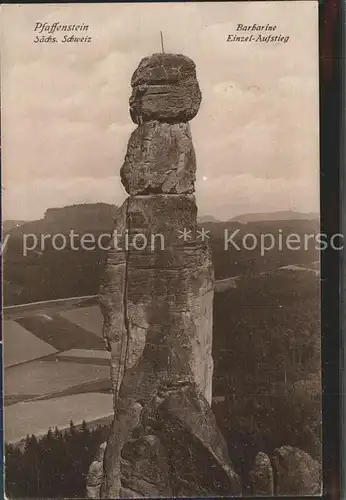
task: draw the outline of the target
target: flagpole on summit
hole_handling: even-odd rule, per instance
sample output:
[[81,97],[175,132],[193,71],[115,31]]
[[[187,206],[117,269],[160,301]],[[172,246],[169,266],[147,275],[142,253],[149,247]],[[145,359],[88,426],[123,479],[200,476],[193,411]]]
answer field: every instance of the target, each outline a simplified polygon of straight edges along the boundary
[[163,35],[162,31],[160,31],[161,47],[162,53],[166,52],[164,50],[163,39]]

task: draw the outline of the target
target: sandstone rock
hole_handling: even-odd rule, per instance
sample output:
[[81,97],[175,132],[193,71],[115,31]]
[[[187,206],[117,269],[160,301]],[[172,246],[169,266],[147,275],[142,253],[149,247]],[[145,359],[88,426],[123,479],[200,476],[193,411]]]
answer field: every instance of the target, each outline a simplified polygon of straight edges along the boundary
[[133,439],[127,442],[122,451],[121,470],[121,483],[122,487],[152,498],[165,496],[169,498],[172,494],[169,483],[169,472],[166,453],[157,436],[152,434],[145,434],[136,439]]
[[226,446],[210,407],[213,364],[211,352],[212,342],[212,313],[214,278],[209,242],[201,240],[197,224],[197,209],[193,191],[195,160],[188,124],[183,124],[197,113],[200,102],[200,94],[193,61],[181,55],[158,54],[142,60],[132,79],[131,117],[141,125],[132,135],[122,172],[122,180],[130,195],[116,216],[115,228],[121,235],[109,250],[100,290],[100,298],[104,319],[104,337],[112,355],[112,380],[114,395],[114,419],[104,458],[104,475],[100,493],[101,498],[135,497],[237,495],[241,493],[240,481],[229,459]]
[[[196,240],[196,218],[197,213],[194,196],[154,195],[129,197],[126,210],[119,213],[127,220],[129,238],[127,250],[121,256],[127,261],[118,263],[113,254],[119,255],[119,251],[110,250],[105,271],[105,280],[101,287],[100,295],[105,319],[104,333],[112,352],[112,376],[117,393],[125,370],[134,366],[142,355],[146,343],[150,342],[150,350],[146,356],[155,364],[156,372],[166,374],[172,365],[177,377],[184,376],[197,383],[210,403],[213,361],[211,357],[212,339],[212,310],[214,277],[210,249],[206,243]],[[187,243],[181,236],[184,230],[188,231],[194,239]],[[142,237],[134,244],[139,233]],[[146,241],[146,245],[142,250],[142,243]]]
[[[161,382],[166,379],[170,384],[179,383],[193,383],[211,400],[212,361],[211,354],[211,344],[213,285],[213,275],[209,254],[204,247],[195,243],[194,248],[189,248],[187,259],[190,263],[190,267],[182,268],[184,261],[184,246],[180,244],[169,255],[167,269],[161,265],[163,252],[159,251],[152,254],[154,266],[142,267],[143,255],[132,248],[128,253],[126,298],[125,303],[126,328],[125,351],[123,357],[116,352],[117,360],[124,359],[122,370],[123,375],[120,388],[116,416],[109,449],[109,468],[112,472],[109,486],[106,485],[106,496],[111,497],[118,495],[120,476],[120,466],[114,462],[128,441],[139,422],[141,412],[154,396]],[[126,488],[135,489],[133,483],[127,483]],[[146,495],[152,496],[155,492],[146,490]],[[176,238],[172,235],[168,234],[168,240]],[[137,263],[136,256],[141,257]],[[144,483],[141,483],[143,493]]]
[[169,123],[190,121],[197,113],[202,99],[196,75],[195,63],[184,55],[160,53],[143,59],[134,73],[131,82],[133,90],[130,100],[130,112],[132,120],[139,125],[145,121],[156,120]]
[[143,495],[136,491],[121,487],[120,490],[120,498],[128,499],[129,498],[144,498],[144,495]]
[[234,472],[233,466],[229,458],[226,443],[218,428],[209,404],[193,384],[187,384],[174,387],[167,387],[166,397],[161,395],[162,402],[157,403],[156,413],[162,427],[158,427],[158,434],[168,453],[170,469],[170,480],[174,497],[185,497],[190,495],[199,496],[237,496],[241,494],[241,485],[239,476]]
[[124,163],[121,169],[121,178],[127,192],[132,195],[154,193],[192,193],[194,189],[196,163],[189,125],[185,123],[170,124],[150,121],[137,128],[131,135]]
[[103,478],[103,462],[104,454],[106,446],[106,443],[102,443],[98,451],[98,453],[95,459],[92,463],[89,468],[87,477],[86,498],[93,499],[100,498],[100,490]]
[[[153,486],[141,476],[130,474],[130,478],[125,479],[120,464],[120,455],[127,446],[140,422],[140,415],[155,395],[160,384],[165,380],[169,384],[191,384],[211,401],[212,358],[211,353],[212,329],[213,274],[209,246],[196,239],[197,213],[194,197],[185,195],[153,195],[128,198],[126,218],[130,239],[139,234],[144,235],[149,242],[151,234],[163,233],[165,246],[139,247],[131,242],[126,252],[125,286],[122,299],[117,296],[116,312],[121,310],[124,338],[122,345],[123,353],[119,353],[119,343],[114,337],[109,339],[116,363],[122,362],[121,371],[122,375],[112,436],[106,451],[106,479],[103,497],[118,497],[121,487],[152,497],[159,486]],[[195,238],[189,243],[179,236],[185,228]],[[160,486],[169,488],[164,481]],[[225,477],[225,469],[220,474]]]
[[272,462],[275,471],[276,483],[276,489],[275,493],[277,496],[284,495],[295,495],[299,496],[310,495],[321,495],[322,489],[322,485],[321,468],[320,464],[309,455],[303,451],[297,448],[289,446],[284,446],[273,451]]
[[[135,243],[136,234],[145,234],[149,244],[144,247],[145,254],[151,253],[153,246],[153,250],[158,250],[158,255],[163,250],[175,245],[186,245],[196,239],[197,223],[196,224],[197,213],[197,209],[194,195],[173,195],[158,194],[146,196],[133,196],[128,198],[127,223],[128,230],[131,236],[129,237],[130,248],[139,251],[144,239],[140,236]],[[161,234],[164,238],[156,237],[153,245],[150,244],[152,236]],[[190,232],[185,242],[183,236],[184,230]],[[161,240],[165,241],[163,246]]]
[[234,472],[228,454],[224,439],[217,428],[213,414],[208,403],[194,385],[189,383],[166,381],[158,386],[154,397],[143,408],[137,426],[133,429],[132,436],[122,448],[120,465],[121,477],[120,498],[130,498],[134,496],[156,497],[217,496],[239,495],[241,491],[240,479]]
[[274,496],[274,488],[273,471],[270,459],[265,453],[260,452],[255,456],[254,466],[249,475],[250,479],[250,483],[251,491],[254,496]]
[[124,320],[124,296],[126,288],[126,254],[124,242],[126,231],[127,210],[128,202],[126,201],[118,210],[116,214],[113,232],[117,231],[121,237],[112,239],[111,244],[111,248],[107,254],[105,265],[101,279],[99,294],[99,301],[104,320],[103,325],[103,335],[106,347],[112,353],[111,358],[111,378],[115,404],[123,374],[124,360],[124,351],[123,344],[126,338],[126,330]]

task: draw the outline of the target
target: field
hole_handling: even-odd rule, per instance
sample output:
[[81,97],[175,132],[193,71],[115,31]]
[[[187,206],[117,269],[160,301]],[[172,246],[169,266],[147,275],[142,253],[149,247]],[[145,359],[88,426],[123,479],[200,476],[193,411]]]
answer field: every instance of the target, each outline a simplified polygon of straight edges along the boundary
[[76,349],[70,349],[72,350],[65,351],[59,354],[59,358],[73,357],[74,358],[85,358],[97,360],[104,359],[109,360],[110,358],[110,352],[105,350],[98,350]]
[[55,348],[38,338],[18,323],[12,320],[8,320],[3,322],[4,344],[4,367],[6,368],[17,364],[22,363],[58,352]]
[[104,347],[103,340],[89,331],[64,318],[59,314],[50,314],[41,313],[39,314],[34,314],[20,318],[16,320],[20,325],[29,330],[37,337],[52,346],[57,350],[66,350],[75,348],[96,349],[101,349]]
[[76,307],[64,302],[59,309],[47,303],[47,308],[42,304],[37,305],[36,309],[30,306],[27,311],[25,306],[14,312],[10,311],[5,317],[3,332],[5,351],[4,359],[5,369],[4,383],[5,419],[5,438],[7,442],[19,442],[29,434],[39,435],[46,432],[49,427],[66,428],[71,420],[77,425],[83,421],[92,422],[96,420],[109,419],[112,412],[112,396],[110,380],[110,353],[105,350],[102,335],[102,319],[98,305]]
[[78,426],[83,420],[88,421],[92,421],[110,417],[113,413],[112,395],[109,394],[86,393],[33,402],[21,402],[7,407],[5,413],[5,440],[9,443],[16,443],[20,441],[28,434],[34,434],[38,436],[46,433],[48,429],[57,427],[61,429],[68,427],[70,419]]
[[79,308],[61,312],[60,315],[70,321],[74,323],[80,327],[100,337],[102,336],[102,315],[100,309],[98,305],[94,305],[89,307]]
[[5,378],[5,393],[13,395],[44,395],[61,391],[67,388],[79,385],[88,382],[109,378],[109,367],[97,365],[58,361],[34,361],[8,369]]

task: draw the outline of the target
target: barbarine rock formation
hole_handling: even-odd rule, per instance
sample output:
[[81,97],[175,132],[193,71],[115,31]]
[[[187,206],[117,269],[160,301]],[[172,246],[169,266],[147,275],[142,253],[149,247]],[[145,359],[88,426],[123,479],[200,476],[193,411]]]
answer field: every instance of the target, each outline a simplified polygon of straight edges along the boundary
[[130,112],[132,119],[138,126],[131,136],[121,174],[123,185],[130,196],[119,209],[115,220],[113,246],[108,253],[100,293],[100,301],[104,319],[104,335],[107,347],[111,352],[111,373],[114,396],[114,420],[104,455],[103,474],[100,474],[99,461],[95,462],[89,480],[88,497],[118,498],[147,497],[231,496],[241,494],[240,482],[229,458],[225,441],[218,428],[210,406],[213,366],[212,355],[212,313],[214,278],[209,243],[198,233],[196,204],[194,194],[196,159],[188,122],[197,114],[201,100],[194,62],[183,55],[161,53],[142,59],[131,80],[133,90],[130,100]]

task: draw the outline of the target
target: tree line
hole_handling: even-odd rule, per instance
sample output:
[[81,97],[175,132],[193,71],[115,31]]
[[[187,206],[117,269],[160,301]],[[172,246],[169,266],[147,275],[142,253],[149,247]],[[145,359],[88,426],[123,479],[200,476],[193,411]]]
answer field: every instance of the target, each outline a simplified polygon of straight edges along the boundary
[[35,435],[27,436],[23,448],[9,444],[5,444],[5,490],[8,498],[85,498],[86,480],[89,466],[94,459],[100,444],[107,439],[109,425],[100,425],[90,430],[84,420],[80,427],[76,427],[71,420],[69,430],[63,431],[50,429],[42,438],[38,439]]
[[239,280],[238,288],[214,295],[213,345],[214,368],[213,391],[215,396],[224,396],[224,401],[213,406],[220,427],[227,441],[231,457],[237,469],[244,475],[251,465],[254,457],[259,451],[270,453],[275,448],[286,445],[297,446],[318,460],[321,456],[321,407],[322,403],[321,372],[321,339],[319,285],[318,278],[307,272],[286,271]]

